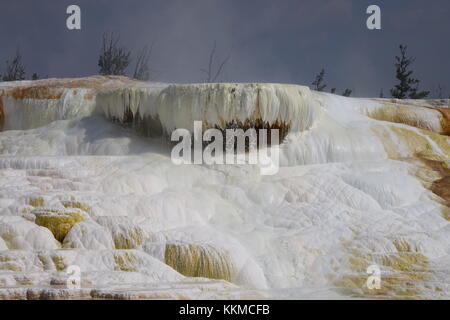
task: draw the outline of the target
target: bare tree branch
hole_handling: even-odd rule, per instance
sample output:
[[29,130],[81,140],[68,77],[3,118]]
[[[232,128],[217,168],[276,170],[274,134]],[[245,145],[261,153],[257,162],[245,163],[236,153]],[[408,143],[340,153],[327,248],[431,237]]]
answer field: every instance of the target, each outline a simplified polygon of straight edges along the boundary
[[105,33],[103,36],[102,46],[98,62],[98,66],[100,67],[99,73],[103,75],[125,75],[125,71],[131,62],[130,56],[131,52],[122,47],[119,46],[120,37],[115,37],[113,33],[109,34]]
[[150,77],[149,61],[153,48],[154,44],[153,41],[149,48],[147,44],[141,51],[137,58],[137,60],[133,76],[133,78],[140,80],[147,81],[151,78]]
[[215,82],[220,74],[221,74],[222,70],[224,66],[230,58],[230,55],[228,55],[226,59],[221,63],[218,69],[216,74],[212,80],[212,82]]
[[3,77],[3,81],[12,81],[25,80],[25,69],[22,63],[22,57],[19,48],[17,48],[16,54],[12,60],[7,60],[6,63],[6,71],[4,76]]
[[214,70],[214,64],[217,46],[216,40],[215,42],[214,40],[214,44],[209,57],[208,67],[207,69],[201,68],[200,71],[206,74],[206,77],[205,82],[209,83],[217,81],[217,80],[221,74],[225,65],[229,60],[231,56],[232,55],[229,55],[220,63],[218,68],[217,69],[215,73]]

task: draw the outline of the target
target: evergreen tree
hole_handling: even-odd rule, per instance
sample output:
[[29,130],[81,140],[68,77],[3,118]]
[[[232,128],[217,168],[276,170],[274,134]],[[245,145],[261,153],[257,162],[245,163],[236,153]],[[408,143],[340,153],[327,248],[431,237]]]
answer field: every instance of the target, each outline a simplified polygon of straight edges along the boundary
[[315,79],[312,83],[314,90],[318,91],[322,91],[328,86],[322,82],[324,82],[325,71],[323,68],[320,73],[317,75]]
[[437,95],[438,100],[439,99],[443,99],[443,89],[444,89],[441,84],[438,84],[436,91]]
[[419,91],[419,86],[420,80],[416,79],[412,77],[413,71],[408,69],[415,60],[414,58],[408,58],[406,52],[408,47],[404,45],[400,45],[400,56],[395,56],[396,77],[400,82],[391,89],[391,93],[392,97],[399,99],[403,99],[407,98],[414,99],[420,99],[424,98],[428,96],[430,92],[428,91]]
[[349,97],[352,93],[352,90],[347,88],[347,90],[346,88],[342,95],[343,96]]
[[[320,92],[325,90],[324,89],[328,86],[324,83],[325,74],[325,70],[323,68],[318,75],[317,73],[315,80],[312,82],[313,88],[313,89]],[[352,90],[347,88],[343,91],[342,96],[346,96],[348,97],[352,94]],[[335,94],[337,89],[338,88],[334,87],[329,91],[333,94]]]

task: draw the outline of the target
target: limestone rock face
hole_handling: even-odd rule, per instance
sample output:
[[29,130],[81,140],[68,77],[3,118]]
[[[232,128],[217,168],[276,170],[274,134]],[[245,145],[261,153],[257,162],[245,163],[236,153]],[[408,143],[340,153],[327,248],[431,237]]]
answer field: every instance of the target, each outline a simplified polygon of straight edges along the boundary
[[[122,77],[90,77],[75,79],[49,79],[36,81],[0,82],[0,299],[153,299],[338,298],[450,298],[450,202],[450,100],[407,100],[350,98],[314,91],[305,86],[263,83],[182,84],[146,83]],[[267,130],[280,133],[280,144],[269,145],[268,151],[279,151],[279,169],[272,175],[261,175],[261,165],[251,163],[178,165],[171,161],[172,144],[168,142],[174,129],[181,129],[193,136],[197,133],[193,123],[201,120],[202,131],[214,127],[222,133],[231,128]],[[380,290],[367,288],[368,268],[378,268],[382,274]]]
[[81,249],[100,250],[110,250],[114,249],[114,243],[110,232],[106,229],[95,223],[91,221],[84,221],[75,224],[71,229],[64,239],[63,246],[65,248],[71,248],[73,249],[77,248]]
[[37,227],[30,230],[27,234],[25,238],[26,243],[30,245],[34,250],[53,250],[59,248],[60,244],[54,239],[52,232],[48,229],[44,227]]
[[8,248],[5,242],[1,237],[0,239],[0,250],[8,250]]

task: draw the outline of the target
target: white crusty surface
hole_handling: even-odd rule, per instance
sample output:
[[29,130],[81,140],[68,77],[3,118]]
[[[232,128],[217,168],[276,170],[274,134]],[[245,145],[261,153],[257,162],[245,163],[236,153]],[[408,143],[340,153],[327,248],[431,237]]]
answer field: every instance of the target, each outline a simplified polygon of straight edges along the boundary
[[[450,298],[450,212],[444,195],[432,187],[449,167],[450,147],[444,110],[449,101],[402,101],[350,98],[312,91],[304,86],[277,84],[176,84],[144,83],[121,77],[92,77],[77,79],[54,79],[0,84],[0,118],[3,130],[0,134],[0,299],[74,298],[181,299],[310,298],[377,298]],[[143,135],[136,125],[160,126],[167,135],[177,128],[192,130],[194,120],[201,120],[205,127],[222,127],[234,121],[242,124],[259,121],[287,126],[288,133],[280,147],[281,168],[275,176],[261,176],[257,165],[174,165],[170,158],[171,146],[165,138]],[[382,288],[376,292],[366,289],[367,267],[374,264],[382,269]],[[69,266],[79,266],[81,289],[67,288]]]

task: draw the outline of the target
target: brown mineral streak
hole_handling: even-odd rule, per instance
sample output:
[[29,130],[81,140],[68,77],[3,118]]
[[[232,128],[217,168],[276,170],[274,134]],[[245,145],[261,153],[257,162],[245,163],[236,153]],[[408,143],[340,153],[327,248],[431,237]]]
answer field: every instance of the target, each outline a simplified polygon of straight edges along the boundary
[[[414,159],[403,159],[401,160],[410,162],[414,163],[416,159],[417,160],[424,164],[428,168],[437,173],[439,178],[435,180],[428,186],[424,185],[429,190],[439,197],[445,201],[440,203],[450,210],[450,169],[446,168],[445,161],[431,160],[418,156]],[[445,219],[450,220],[450,215],[443,214]]]
[[[412,123],[406,119],[402,119],[401,113],[406,112],[408,108],[423,109],[430,109],[434,111],[439,112],[441,116],[440,119],[440,131],[435,133],[450,136],[450,108],[446,107],[450,105],[450,99],[436,99],[426,100],[426,105],[419,104],[412,102],[416,100],[387,99],[374,99],[385,105],[386,111],[391,111],[388,109],[393,108],[394,110],[392,115],[392,119],[387,120],[388,121],[398,123],[402,123],[407,125],[414,126],[421,129],[429,130],[429,128],[423,126],[420,122]],[[376,116],[372,115],[368,115],[378,120],[385,120],[387,119],[380,119]],[[420,118],[415,120],[421,120]]]
[[87,100],[92,100],[99,91],[123,87],[131,86],[142,82],[121,76],[93,76],[93,77],[73,79],[45,79],[33,81],[26,85],[20,85],[12,87],[6,87],[0,88],[0,131],[2,131],[5,123],[5,116],[3,100],[4,97],[9,97],[17,100],[30,99],[56,100],[61,98],[65,89],[86,89],[90,90],[82,97]]
[[450,136],[450,109],[448,108],[434,108],[437,110],[442,114],[441,124],[442,128],[442,134]]
[[26,99],[44,99],[53,100],[60,99],[62,95],[64,88],[53,88],[49,86],[45,85],[36,85],[38,86],[24,87],[16,87],[6,92],[6,96],[11,97],[17,100]]
[[[84,99],[92,99],[96,93],[102,90],[131,85],[141,82],[122,76],[94,76],[89,78],[69,79],[46,79],[34,81],[29,85],[21,85],[11,88],[5,88],[4,95],[16,99],[47,99],[51,100],[60,99],[65,89],[90,89],[90,91],[84,95]],[[120,84],[116,82],[120,80]]]
[[443,199],[447,201],[447,205],[450,209],[450,170],[445,167],[441,161],[437,161],[422,159],[427,166],[436,171],[441,175],[441,179],[435,180],[432,184],[431,191]]

